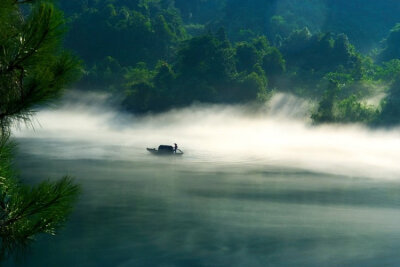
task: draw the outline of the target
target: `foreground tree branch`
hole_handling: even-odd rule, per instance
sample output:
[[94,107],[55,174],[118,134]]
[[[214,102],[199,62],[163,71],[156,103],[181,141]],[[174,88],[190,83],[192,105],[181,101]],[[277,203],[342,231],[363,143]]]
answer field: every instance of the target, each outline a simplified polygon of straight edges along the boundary
[[[79,193],[79,186],[75,185],[70,177],[65,177],[55,182],[47,180],[32,187],[22,184],[19,180],[12,166],[12,161],[15,144],[10,141],[10,130],[12,124],[21,120],[27,122],[34,113],[37,106],[45,104],[60,96],[67,85],[78,77],[80,62],[62,49],[61,42],[62,35],[65,30],[63,16],[49,1],[17,0],[1,0],[0,5],[0,261],[12,253],[14,249],[26,245],[36,234],[43,233],[54,234],[57,228],[61,226],[67,218]],[[20,4],[27,4],[32,5],[28,16],[20,10]]]

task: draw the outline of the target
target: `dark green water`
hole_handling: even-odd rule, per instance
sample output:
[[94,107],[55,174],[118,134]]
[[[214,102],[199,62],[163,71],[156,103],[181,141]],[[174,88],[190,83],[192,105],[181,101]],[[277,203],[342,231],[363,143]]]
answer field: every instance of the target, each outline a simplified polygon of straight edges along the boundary
[[65,174],[73,175],[83,188],[83,194],[67,226],[55,236],[41,236],[26,253],[25,258],[8,262],[9,266],[233,266],[400,266],[400,183],[395,180],[377,180],[360,177],[341,176],[258,164],[254,165],[251,161],[231,163],[227,162],[212,163],[212,159],[204,160],[205,155],[186,154],[182,159],[153,157],[138,149],[135,157],[124,160],[66,158],[56,154],[72,145],[67,143],[60,144],[30,139],[20,139],[21,146],[26,150],[20,152],[17,165],[22,169],[21,177],[32,183],[48,177],[59,177]]

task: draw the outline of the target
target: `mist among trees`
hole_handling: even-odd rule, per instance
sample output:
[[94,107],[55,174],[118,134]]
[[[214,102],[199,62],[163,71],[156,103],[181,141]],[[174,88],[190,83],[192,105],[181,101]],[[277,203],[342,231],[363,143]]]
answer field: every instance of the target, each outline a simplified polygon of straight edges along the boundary
[[[288,92],[311,100],[317,103],[309,115],[315,123],[363,122],[372,125],[397,124],[397,118],[391,118],[387,110],[395,98],[396,79],[400,70],[399,33],[399,5],[394,1],[351,1],[265,1],[253,0],[244,2],[235,0],[197,1],[163,0],[111,1],[76,1],[60,2],[60,7],[66,12],[70,29],[65,44],[79,55],[85,62],[84,77],[77,86],[80,90],[95,90],[106,91],[121,99],[121,108],[135,113],[158,112],[189,105],[194,102],[215,103],[264,102],[275,92]],[[371,105],[367,100],[378,95],[386,95],[379,104]]]
[[53,234],[66,220],[79,193],[79,187],[68,176],[56,181],[46,181],[34,186],[28,186],[21,182],[13,165],[15,143],[11,140],[12,126],[18,123],[29,123],[38,108],[60,97],[67,87],[85,91],[106,92],[118,100],[120,110],[138,114],[155,113],[188,106],[194,103],[223,104],[249,103],[263,105],[277,92],[289,93],[310,100],[314,105],[308,112],[313,124],[330,123],[360,123],[373,127],[388,127],[398,125],[400,121],[400,8],[398,1],[354,0],[269,0],[77,0],[61,1],[39,0],[0,0],[0,257],[5,257],[41,233]]

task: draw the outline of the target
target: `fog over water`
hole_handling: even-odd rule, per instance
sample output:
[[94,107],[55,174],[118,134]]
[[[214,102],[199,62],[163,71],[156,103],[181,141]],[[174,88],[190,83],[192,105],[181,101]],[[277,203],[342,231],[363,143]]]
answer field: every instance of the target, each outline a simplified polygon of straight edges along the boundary
[[[209,162],[213,164],[230,164],[245,163],[247,167],[268,165],[272,166],[296,168],[313,171],[381,179],[400,179],[400,133],[399,129],[383,130],[372,130],[360,125],[337,125],[313,126],[308,118],[311,104],[303,100],[290,95],[276,94],[267,106],[261,109],[251,106],[195,105],[191,107],[160,114],[137,117],[119,112],[107,105],[106,96],[88,95],[81,97],[74,95],[73,99],[82,101],[68,101],[61,108],[40,111],[35,118],[34,126],[35,130],[23,128],[15,133],[17,138],[35,138],[48,140],[44,145],[43,151],[34,151],[34,153],[52,153],[56,158],[74,159],[78,158],[93,159],[134,160],[141,159],[147,153],[145,147],[156,147],[160,144],[172,144],[176,142],[185,153],[184,160],[191,161]],[[46,143],[49,147],[53,141],[66,142],[69,146],[46,150]]]
[[[60,108],[42,110],[37,115],[34,124],[35,131],[21,127],[14,132],[19,144],[17,165],[25,182],[34,183],[47,178],[56,179],[66,174],[73,176],[82,187],[82,195],[66,227],[53,237],[42,236],[33,244],[24,261],[10,261],[5,266],[261,266],[397,266],[400,261],[400,167],[397,163],[400,156],[399,130],[371,130],[358,125],[312,126],[307,117],[311,104],[289,95],[276,94],[269,105],[260,109],[253,106],[208,106],[198,105],[161,114],[139,117],[115,111],[104,95],[69,96]],[[155,157],[144,148],[175,143],[186,153],[181,157]]]

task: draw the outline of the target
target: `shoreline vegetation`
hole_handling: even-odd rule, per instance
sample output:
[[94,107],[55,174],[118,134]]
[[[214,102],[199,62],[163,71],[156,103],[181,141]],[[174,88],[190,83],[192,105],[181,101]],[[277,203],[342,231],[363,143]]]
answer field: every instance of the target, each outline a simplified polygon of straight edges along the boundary
[[225,104],[265,103],[276,93],[290,93],[318,104],[309,112],[313,124],[332,123],[359,123],[375,127],[390,127],[400,124],[400,5],[395,1],[353,0],[296,1],[234,0],[75,0],[63,1],[41,0],[0,0],[0,262],[28,244],[39,234],[54,234],[66,221],[79,195],[80,187],[68,176],[57,181],[47,180],[35,185],[24,185],[18,176],[13,164],[15,144],[10,139],[12,126],[16,123],[29,123],[38,108],[59,98],[66,88],[73,86],[79,90],[104,92],[120,100],[120,109],[137,114],[156,113],[189,106],[194,103]]
[[[329,6],[322,1],[310,3],[289,1],[285,4],[274,1],[267,2],[256,0],[244,2],[235,0],[193,1],[144,0],[140,1],[111,1],[89,1],[84,4],[79,1],[60,2],[60,7],[67,13],[70,29],[65,42],[66,46],[76,52],[85,62],[84,78],[75,86],[81,90],[95,90],[107,92],[121,99],[121,108],[133,113],[162,112],[174,108],[184,107],[196,103],[226,103],[267,102],[273,92],[287,92],[317,102],[318,106],[310,112],[313,123],[361,123],[372,126],[390,126],[398,124],[400,116],[399,95],[400,52],[397,48],[400,44],[400,24],[396,24],[396,12],[400,10],[396,4],[377,4],[373,1],[362,1],[362,5],[351,6],[346,1],[333,1]],[[378,103],[372,104],[366,101],[379,95],[384,97]],[[388,15],[386,23],[375,21],[382,13]],[[365,14],[371,15],[369,21],[360,21]]]

